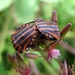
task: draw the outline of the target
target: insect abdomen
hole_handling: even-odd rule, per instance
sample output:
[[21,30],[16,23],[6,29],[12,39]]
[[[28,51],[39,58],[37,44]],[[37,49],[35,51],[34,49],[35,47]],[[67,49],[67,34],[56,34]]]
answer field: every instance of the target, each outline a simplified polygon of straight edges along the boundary
[[19,30],[22,30],[20,31],[14,35],[13,33],[12,38],[12,42],[15,49],[21,53],[28,47],[32,45],[30,44],[34,44],[34,42],[32,40],[33,38],[35,42],[35,38],[32,36],[36,35],[35,27],[33,26],[28,26],[23,28]]

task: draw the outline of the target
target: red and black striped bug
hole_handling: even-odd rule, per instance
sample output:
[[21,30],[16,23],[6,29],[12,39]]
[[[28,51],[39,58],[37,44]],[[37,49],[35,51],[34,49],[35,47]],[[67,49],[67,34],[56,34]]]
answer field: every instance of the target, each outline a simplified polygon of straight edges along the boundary
[[[52,21],[48,21],[39,19],[36,19],[36,20],[25,24],[21,26],[16,30],[14,34],[11,35],[12,43],[14,47],[17,51],[21,53],[25,50],[30,47],[34,47],[35,46],[40,42],[41,38],[47,39],[48,40],[52,40],[53,42],[51,44],[55,43],[60,37],[60,31],[57,25],[57,17],[55,9],[52,14]],[[36,25],[31,24],[33,23]]]
[[21,53],[25,50],[27,49],[25,48],[32,47],[36,44],[36,38],[37,40],[36,33],[37,33],[36,28],[35,26],[32,26],[32,22],[33,24],[34,22],[35,21],[28,23],[21,26],[16,30],[14,34],[11,35],[12,43],[14,47],[17,51]]
[[55,9],[52,14],[52,21],[50,21],[39,19],[37,18],[35,22],[36,22],[36,26],[40,33],[40,37],[44,38],[48,40],[51,40],[53,42],[51,43],[50,44],[50,45],[56,42],[60,39],[60,31],[57,24],[58,24],[57,16],[56,11]]

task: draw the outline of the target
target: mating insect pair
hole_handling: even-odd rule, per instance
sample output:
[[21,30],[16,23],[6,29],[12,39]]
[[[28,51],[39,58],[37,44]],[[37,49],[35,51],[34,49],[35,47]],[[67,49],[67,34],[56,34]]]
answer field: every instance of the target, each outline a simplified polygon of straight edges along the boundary
[[52,13],[52,20],[51,21],[47,20],[39,19],[38,18],[34,21],[27,23],[23,25],[18,28],[17,29],[14,34],[11,35],[12,43],[14,47],[17,51],[21,53],[25,51],[23,50],[25,50],[30,47],[30,48],[36,46],[40,41],[41,43],[41,39],[44,39],[52,41],[50,44],[50,45],[55,43],[56,42],[60,39],[60,31],[58,27],[58,23],[56,11],[55,9]]

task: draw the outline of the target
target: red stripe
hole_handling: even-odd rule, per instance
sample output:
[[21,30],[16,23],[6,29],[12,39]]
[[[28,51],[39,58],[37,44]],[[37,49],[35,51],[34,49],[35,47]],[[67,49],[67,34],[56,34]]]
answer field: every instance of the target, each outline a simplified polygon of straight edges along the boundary
[[19,33],[14,36],[17,36],[18,35],[27,28],[30,27],[29,25],[28,27],[26,27],[22,29],[21,29]]
[[28,38],[36,32],[33,32],[23,40],[20,44],[15,47],[16,48],[20,45]]
[[61,38],[55,34],[50,32],[49,34],[53,35],[54,37],[58,39],[59,38]]
[[51,30],[56,31],[60,29],[56,29],[48,28],[40,28],[40,32],[42,30]]
[[30,38],[27,43],[25,45],[23,50],[22,51],[23,53],[25,49],[26,51],[26,48],[30,41]]
[[13,44],[14,44],[23,36],[31,30],[34,28],[32,28],[30,29],[23,34],[16,40],[15,40]]
[[21,47],[21,46],[19,46],[18,50],[20,53]]
[[23,40],[20,44],[21,44],[28,38],[36,32],[33,32]]
[[38,27],[45,26],[50,26],[59,27],[55,25],[51,25],[43,24],[39,24],[37,25]]

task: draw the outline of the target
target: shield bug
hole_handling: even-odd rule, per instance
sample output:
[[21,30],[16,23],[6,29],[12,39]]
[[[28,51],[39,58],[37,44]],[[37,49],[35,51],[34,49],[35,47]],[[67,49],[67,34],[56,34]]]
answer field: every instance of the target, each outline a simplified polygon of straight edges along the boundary
[[50,45],[56,42],[60,39],[60,31],[58,27],[58,23],[56,11],[55,9],[52,14],[52,21],[47,20],[49,21],[40,19],[37,18],[35,22],[36,22],[36,26],[38,30],[40,33],[40,37],[44,38],[45,39],[53,41],[50,43]]
[[52,14],[52,21],[43,20],[41,19],[37,19],[34,21],[27,23],[23,25],[18,28],[17,29],[14,34],[11,35],[12,43],[14,47],[17,51],[21,53],[25,50],[30,47],[34,47],[36,45],[40,42],[41,42],[42,38],[43,39],[51,40],[53,42],[49,44],[53,44],[53,43],[57,42],[60,37],[60,31],[57,25],[57,15],[55,9]]
[[23,25],[18,28],[17,29],[14,34],[11,35],[12,43],[14,47],[17,51],[21,53],[29,47],[33,47],[36,43],[37,36],[36,38],[37,34],[36,27],[31,25],[33,24],[31,23],[34,23],[34,21]]

